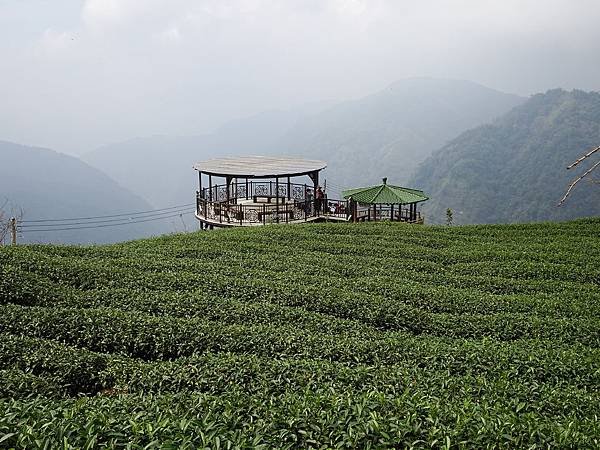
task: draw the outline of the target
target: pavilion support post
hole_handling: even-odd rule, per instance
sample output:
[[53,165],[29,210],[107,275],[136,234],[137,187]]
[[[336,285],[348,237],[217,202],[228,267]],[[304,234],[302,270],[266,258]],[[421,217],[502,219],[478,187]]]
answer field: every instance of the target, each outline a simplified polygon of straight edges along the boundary
[[212,184],[212,177],[209,173],[208,177],[209,193],[209,199],[212,203],[213,199]]
[[276,221],[278,224],[279,220],[279,177],[276,177],[276,193],[275,197],[276,203]]
[[311,178],[313,179],[314,187],[314,191],[316,194],[316,191],[319,185],[319,173],[320,172],[317,171],[313,172],[313,176]]
[[230,202],[230,185],[232,181],[232,177],[226,177],[226,201],[228,205]]
[[318,201],[316,198],[317,189],[319,185],[319,171],[316,171],[309,173],[309,176],[313,182],[313,196],[312,205],[314,208],[314,214],[316,215],[319,205],[318,206]]
[[198,171],[199,188],[199,191],[202,195],[202,172],[200,171]]

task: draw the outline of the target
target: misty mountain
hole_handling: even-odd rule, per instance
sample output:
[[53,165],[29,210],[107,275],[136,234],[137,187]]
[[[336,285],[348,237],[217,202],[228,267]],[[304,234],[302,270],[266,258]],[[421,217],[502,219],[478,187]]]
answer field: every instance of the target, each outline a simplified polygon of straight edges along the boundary
[[464,133],[435,153],[420,166],[411,182],[428,193],[431,199],[423,206],[429,222],[444,223],[446,207],[454,210],[454,223],[486,223],[564,220],[600,214],[600,186],[583,181],[579,183],[563,207],[556,206],[571,181],[584,171],[585,167],[567,171],[566,167],[590,148],[600,145],[600,93],[576,91],[568,92],[558,89],[533,96],[525,103],[517,107],[491,124],[478,127]]
[[107,173],[122,185],[135,192],[157,207],[168,206],[190,200],[198,184],[191,166],[194,162],[212,157],[251,154],[268,154],[291,155],[326,160],[329,166],[326,175],[332,195],[340,195],[333,187],[359,186],[380,180],[382,176],[387,176],[396,183],[405,182],[414,168],[434,150],[465,130],[489,121],[523,101],[520,97],[499,92],[471,82],[464,81],[429,79],[408,79],[396,83],[381,92],[356,100],[329,105],[322,104],[287,112],[269,112],[230,123],[209,135],[193,137],[152,136],[104,146],[84,156],[85,161]]
[[347,101],[317,115],[305,119],[284,136],[281,147],[293,153],[305,156],[326,159],[329,166],[329,178],[336,186],[353,187],[379,182],[384,175],[398,184],[405,184],[417,165],[435,150],[465,130],[490,121],[523,101],[521,97],[504,93],[467,81],[421,78],[398,81],[378,93],[353,101]]
[[[31,147],[0,141],[0,206],[8,200],[7,208],[21,208],[24,213],[23,220],[56,219],[97,216],[144,211],[152,209],[148,202],[119,185],[105,174],[75,158],[45,148]],[[25,227],[19,240],[23,242],[101,243],[121,241],[174,231],[170,223],[150,222],[121,226],[47,232],[35,232],[30,230],[49,228],[46,222],[40,222],[45,226]]]
[[201,160],[221,156],[233,156],[247,154],[257,154],[272,153],[277,141],[285,131],[291,128],[301,113],[297,111],[288,112],[273,111],[230,122],[209,135],[195,136],[154,136],[138,138],[101,147],[83,156],[83,160],[105,172],[122,185],[141,196],[156,207],[165,207],[194,201],[194,193],[198,186],[197,173],[192,169],[192,165]]

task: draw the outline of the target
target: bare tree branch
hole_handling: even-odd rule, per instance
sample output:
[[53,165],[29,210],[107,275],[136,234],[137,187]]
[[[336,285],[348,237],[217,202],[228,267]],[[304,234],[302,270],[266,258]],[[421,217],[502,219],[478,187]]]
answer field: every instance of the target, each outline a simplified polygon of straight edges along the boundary
[[567,169],[570,169],[576,166],[581,162],[592,155],[596,152],[600,150],[600,146],[593,149],[581,157],[577,159],[577,160],[567,167]]
[[[573,181],[569,186],[565,194],[558,204],[558,206],[561,206],[567,198],[575,185],[590,173],[597,167],[600,166],[600,161],[597,161],[594,165]],[[600,149],[600,147],[598,147],[598,148],[588,154],[591,154]],[[581,160],[585,159],[585,156],[584,158],[580,158]],[[574,162],[574,164],[569,167],[571,167],[575,164]]]

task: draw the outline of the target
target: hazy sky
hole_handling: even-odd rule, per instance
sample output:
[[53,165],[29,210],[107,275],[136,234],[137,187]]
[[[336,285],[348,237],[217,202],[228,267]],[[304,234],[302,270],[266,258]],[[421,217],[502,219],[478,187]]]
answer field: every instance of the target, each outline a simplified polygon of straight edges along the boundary
[[307,102],[358,97],[384,88],[387,84],[406,77],[423,76],[469,79],[506,92],[529,94],[555,87],[600,90],[600,0],[0,0],[0,139],[51,147],[65,152],[82,153],[107,142],[154,134],[200,134],[227,120],[274,108],[287,109]]

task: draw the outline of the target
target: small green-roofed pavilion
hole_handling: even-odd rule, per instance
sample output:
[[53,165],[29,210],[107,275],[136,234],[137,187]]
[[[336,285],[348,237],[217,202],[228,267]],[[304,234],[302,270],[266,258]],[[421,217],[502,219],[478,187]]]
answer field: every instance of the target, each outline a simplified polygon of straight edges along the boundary
[[423,223],[422,217],[417,211],[417,203],[425,201],[429,199],[423,191],[414,189],[391,185],[387,183],[387,178],[383,178],[383,184],[367,187],[351,189],[343,191],[343,197],[354,202],[354,207],[355,211],[353,215],[357,220],[380,220],[385,219]]

